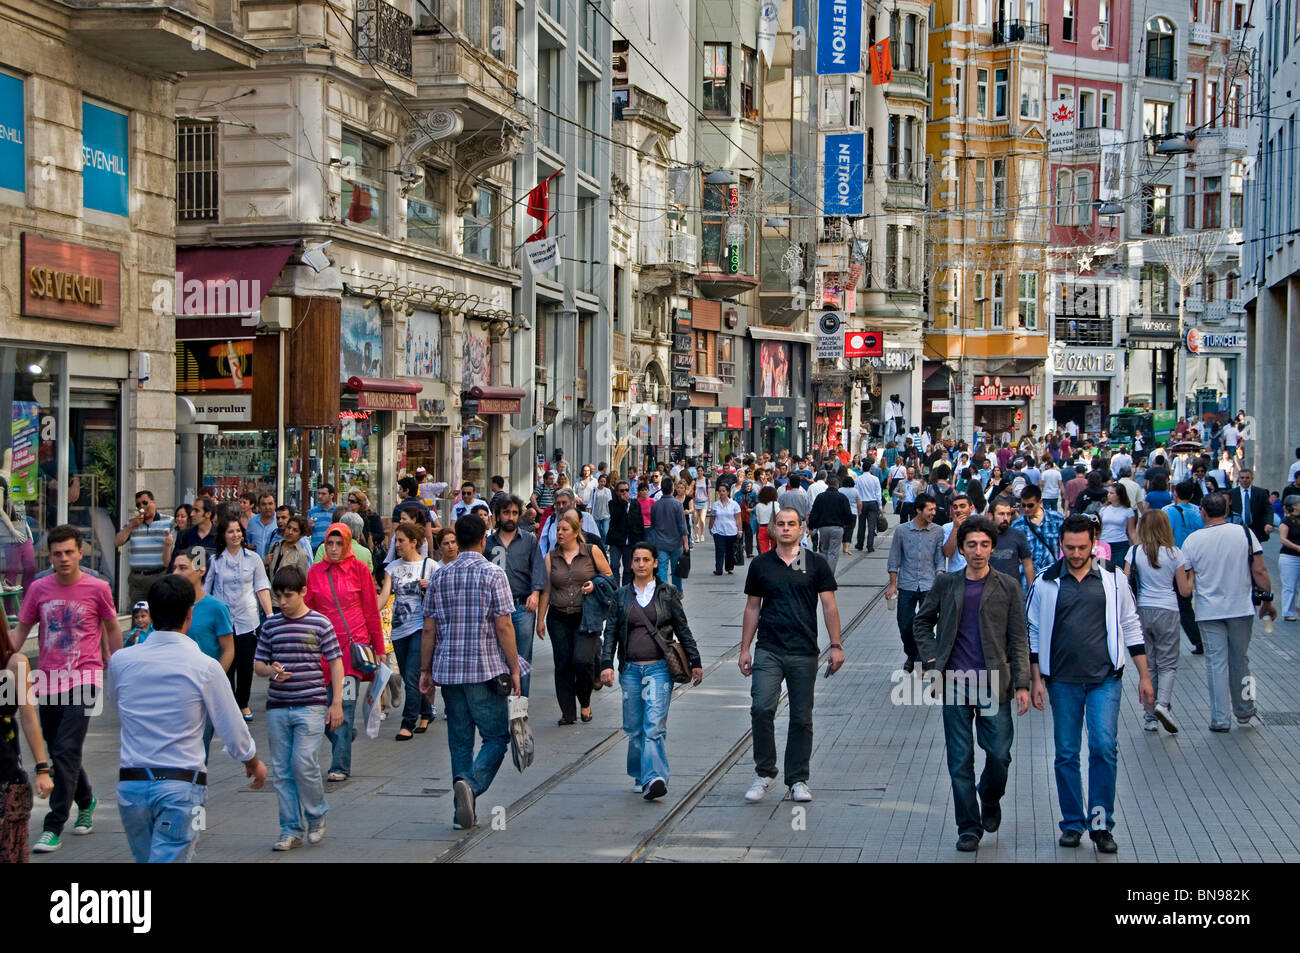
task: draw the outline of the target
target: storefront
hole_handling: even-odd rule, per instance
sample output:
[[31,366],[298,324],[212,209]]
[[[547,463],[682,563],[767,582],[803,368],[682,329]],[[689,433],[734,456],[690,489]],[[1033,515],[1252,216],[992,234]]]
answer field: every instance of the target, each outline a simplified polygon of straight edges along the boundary
[[332,479],[341,500],[347,493],[358,490],[365,493],[373,510],[378,511],[380,495],[387,483],[396,481],[382,452],[385,438],[394,431],[396,413],[417,410],[417,396],[421,389],[420,384],[404,380],[353,376],[343,383],[335,448],[326,458],[338,461]]
[[980,375],[975,378],[972,391],[974,411],[974,423],[987,433],[997,436],[1007,430],[1017,437],[1027,431],[1033,402],[1039,398],[1040,386],[1032,382],[1030,376],[1008,376]]
[[842,401],[822,401],[817,403],[817,412],[814,418],[813,443],[816,448],[827,451],[833,446],[838,446],[844,443],[844,407]]
[[796,454],[803,454],[807,443],[810,414],[810,402],[805,398],[788,397],[778,398],[754,396],[749,399],[751,442],[754,453],[767,453],[774,456],[784,450]]
[[1156,315],[1133,315],[1127,321],[1127,365],[1120,399],[1115,401],[1113,413],[1123,406],[1137,406],[1167,409],[1174,406],[1172,394],[1173,374],[1177,351],[1181,341],[1176,317]]
[[472,481],[482,496],[490,496],[491,464],[495,442],[500,440],[504,429],[508,429],[507,416],[520,413],[525,392],[518,388],[480,384],[476,384],[463,395],[460,464],[461,481]]
[[1052,415],[1057,427],[1065,428],[1068,422],[1073,422],[1081,432],[1096,437],[1106,426],[1107,416],[1123,405],[1123,350],[1111,348],[1092,348],[1057,345],[1052,360]]
[[1244,377],[1242,371],[1248,336],[1243,332],[1222,332],[1193,328],[1187,331],[1186,340],[1187,351],[1185,380],[1180,383],[1180,389],[1192,405],[1192,412],[1199,415],[1208,411],[1234,413],[1244,406]]

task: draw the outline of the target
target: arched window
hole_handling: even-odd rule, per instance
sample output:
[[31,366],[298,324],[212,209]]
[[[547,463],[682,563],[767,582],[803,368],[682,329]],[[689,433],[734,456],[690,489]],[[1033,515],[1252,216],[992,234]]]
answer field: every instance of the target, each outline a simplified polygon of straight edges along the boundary
[[1079,171],[1075,179],[1075,212],[1074,225],[1081,227],[1091,226],[1092,221],[1093,179],[1090,171]]
[[1174,57],[1175,51],[1175,32],[1172,22],[1162,17],[1155,17],[1147,21],[1146,29],[1147,52],[1145,73],[1147,77],[1171,80],[1176,78]]
[[1062,170],[1058,172],[1056,180],[1055,205],[1055,225],[1060,226],[1068,226],[1072,224],[1072,199],[1073,179],[1070,172]]

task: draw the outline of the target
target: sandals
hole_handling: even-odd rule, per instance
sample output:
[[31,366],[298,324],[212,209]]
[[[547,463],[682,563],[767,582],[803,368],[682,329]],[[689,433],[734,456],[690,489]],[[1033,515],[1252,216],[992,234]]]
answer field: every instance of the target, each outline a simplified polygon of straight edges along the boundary
[[574,719],[566,717],[561,717],[557,723],[560,726],[567,726],[575,724]]
[[591,722],[594,716],[591,713],[583,714],[580,713],[580,717],[582,722],[587,723]]
[[414,734],[420,734],[425,733],[428,729],[430,722],[428,719],[421,719],[419,724],[412,730]]
[[[395,736],[395,740],[400,742],[401,741],[412,740],[415,735],[406,729],[400,729],[399,732]],[[401,733],[403,732],[408,732],[405,734]]]

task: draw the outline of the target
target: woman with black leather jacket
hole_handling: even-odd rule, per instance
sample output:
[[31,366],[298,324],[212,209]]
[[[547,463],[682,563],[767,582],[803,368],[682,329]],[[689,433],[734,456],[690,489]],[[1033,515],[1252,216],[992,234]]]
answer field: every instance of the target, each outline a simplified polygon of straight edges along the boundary
[[666,742],[668,712],[673,685],[665,655],[672,640],[680,641],[689,661],[692,683],[699,685],[703,677],[701,657],[687,621],[680,594],[671,585],[655,578],[657,552],[651,544],[639,541],[632,550],[633,582],[617,591],[602,655],[601,681],[607,686],[614,686],[614,653],[619,653],[618,669],[623,699],[623,728],[629,738],[627,770],[633,781],[633,791],[651,801],[666,794],[669,777]]

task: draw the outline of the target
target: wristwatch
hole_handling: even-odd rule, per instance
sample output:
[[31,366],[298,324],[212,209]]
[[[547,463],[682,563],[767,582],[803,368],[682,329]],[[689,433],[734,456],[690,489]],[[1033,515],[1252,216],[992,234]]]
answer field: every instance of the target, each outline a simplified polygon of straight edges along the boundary
[[843,643],[832,643],[830,646],[831,649],[838,649],[843,651]]

